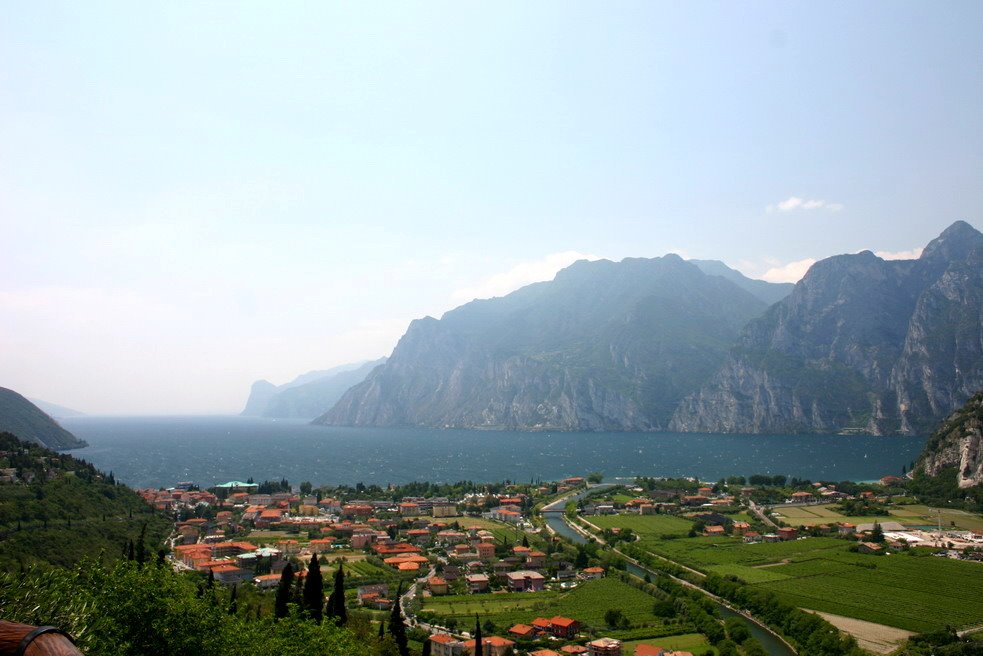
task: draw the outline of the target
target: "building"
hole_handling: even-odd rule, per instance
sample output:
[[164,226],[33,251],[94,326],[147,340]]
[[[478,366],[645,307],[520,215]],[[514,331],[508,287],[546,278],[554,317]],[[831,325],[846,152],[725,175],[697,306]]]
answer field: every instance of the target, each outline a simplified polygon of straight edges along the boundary
[[489,587],[489,579],[487,575],[483,574],[469,574],[465,577],[468,590],[471,593],[479,593],[488,591]]
[[601,567],[590,567],[583,569],[581,574],[583,579],[596,579],[603,578],[605,574],[605,570]]
[[779,528],[777,532],[783,541],[788,541],[796,539],[797,535],[797,529],[790,527],[783,527]]
[[619,640],[605,637],[587,643],[589,656],[622,656],[622,642]]
[[883,546],[876,543],[870,542],[861,542],[857,545],[859,553],[868,554],[878,554],[883,553]]
[[526,565],[531,568],[536,569],[545,567],[547,555],[543,552],[537,551],[529,551],[526,556]]
[[429,637],[429,641],[431,645],[431,652],[432,656],[462,656],[464,651],[464,643],[450,635],[446,634],[434,634]]
[[581,624],[576,620],[560,616],[556,616],[550,619],[551,628],[551,632],[555,637],[563,639],[570,639],[574,638],[581,628]]
[[568,645],[560,648],[561,653],[572,655],[570,656],[578,656],[587,653],[589,650],[585,647],[581,645]]
[[534,626],[523,624],[517,624],[509,629],[508,633],[517,639],[526,639],[531,640],[538,636],[540,632]]
[[742,536],[746,534],[750,529],[750,525],[748,522],[740,521],[734,521],[731,527],[732,529],[732,534],[736,536]]
[[483,560],[490,560],[495,558],[495,547],[494,543],[482,542],[476,545],[476,550],[479,558]]
[[447,582],[444,578],[437,576],[433,576],[428,581],[428,586],[432,595],[444,595],[449,593],[449,587]]
[[514,592],[526,591],[535,592],[544,590],[545,578],[541,573],[530,570],[521,570],[514,572],[508,572],[506,576],[509,589]]
[[636,645],[634,653],[634,656],[663,656],[668,651],[661,647],[652,645],[644,644],[645,643]]
[[[482,639],[482,652],[484,656],[507,656],[512,650],[515,644],[513,641],[497,636],[490,636]],[[476,641],[472,639],[463,643],[465,652],[469,654],[474,654]]]
[[723,526],[715,525],[705,527],[703,532],[704,536],[713,537],[726,535],[726,532]]

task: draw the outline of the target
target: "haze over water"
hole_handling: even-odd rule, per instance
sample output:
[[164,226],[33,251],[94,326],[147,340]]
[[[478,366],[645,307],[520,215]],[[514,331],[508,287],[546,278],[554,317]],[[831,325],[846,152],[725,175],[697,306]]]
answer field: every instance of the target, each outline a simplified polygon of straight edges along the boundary
[[61,420],[63,425],[91,446],[74,452],[128,485],[140,487],[169,487],[180,481],[193,481],[205,487],[230,480],[287,478],[293,485],[308,480],[316,484],[399,483],[416,480],[437,482],[554,479],[600,471],[610,478],[637,476],[695,476],[708,481],[731,475],[782,474],[815,480],[870,480],[898,473],[919,455],[926,437],[708,435],[665,433],[527,433],[492,431],[360,428],[313,426],[298,420],[276,420],[234,417],[85,417]]

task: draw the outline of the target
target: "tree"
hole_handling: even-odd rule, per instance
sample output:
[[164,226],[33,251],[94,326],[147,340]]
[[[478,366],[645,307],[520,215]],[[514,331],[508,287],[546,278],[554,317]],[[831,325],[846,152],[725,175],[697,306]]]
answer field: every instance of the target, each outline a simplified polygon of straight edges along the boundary
[[429,638],[424,641],[422,649],[421,656],[431,656],[432,644]]
[[316,623],[320,624],[323,617],[323,609],[324,599],[323,580],[320,568],[320,564],[316,553],[313,553],[308,568],[304,583],[303,594],[303,600],[305,609],[308,614]]
[[274,611],[276,618],[283,618],[289,615],[288,604],[290,600],[292,586],[294,577],[292,565],[288,562],[282,571],[276,594]]
[[602,482],[604,478],[604,474],[601,472],[591,472],[587,477],[587,481],[590,483],[598,484]]
[[145,521],[141,529],[138,542],[137,542],[135,550],[135,558],[138,564],[142,566],[146,560],[146,536],[147,524]]
[[388,629],[396,644],[399,651],[400,656],[409,656],[409,650],[405,624],[400,603],[400,597],[402,596],[401,583],[393,602]]
[[875,522],[871,534],[871,541],[877,543],[883,543],[885,540],[885,538],[883,530],[879,523]]
[[228,609],[228,614],[232,615],[236,614],[238,609],[237,598],[237,586],[233,585],[230,596],[230,601]]
[[475,643],[475,648],[472,656],[483,656],[483,646],[481,628],[480,622],[477,614],[475,616],[476,621],[474,635]]
[[334,587],[331,596],[333,605],[331,614],[339,626],[344,626],[347,622],[347,612],[345,604],[344,573],[343,568],[343,564],[340,562],[338,568],[334,576]]

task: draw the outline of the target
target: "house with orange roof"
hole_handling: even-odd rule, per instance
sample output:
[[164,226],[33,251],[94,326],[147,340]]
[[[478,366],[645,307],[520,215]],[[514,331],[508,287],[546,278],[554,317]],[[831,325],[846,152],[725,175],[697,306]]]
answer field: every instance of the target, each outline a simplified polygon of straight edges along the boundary
[[456,638],[447,634],[437,633],[431,635],[428,640],[431,646],[431,652],[432,656],[462,656],[464,651],[464,643]]
[[518,639],[526,639],[530,640],[535,638],[539,633],[536,628],[530,625],[522,624],[517,624],[510,628],[508,632],[510,635]]
[[555,637],[563,639],[570,639],[574,638],[581,628],[580,622],[574,619],[560,616],[555,616],[549,620],[551,627],[550,631]]
[[432,595],[436,596],[448,594],[449,588],[447,581],[443,578],[438,576],[432,576],[428,581],[428,587]]
[[664,656],[668,651],[662,647],[642,643],[637,645],[634,652],[635,656]]
[[322,553],[329,552],[332,548],[333,543],[336,541],[334,537],[327,537],[325,538],[321,538],[310,540],[309,547],[312,552],[320,554]]
[[589,650],[585,647],[581,645],[566,645],[568,646],[560,647],[560,651],[566,654],[573,656],[578,656],[587,653]]
[[530,651],[528,656],[561,656],[561,654],[555,651],[548,649],[539,649],[541,650]]
[[711,525],[705,527],[703,531],[703,535],[710,537],[724,536],[726,532],[723,526],[715,525]]
[[600,567],[589,567],[583,569],[581,573],[582,578],[590,580],[590,579],[594,579],[603,578],[605,574],[604,568]]
[[526,566],[533,569],[545,568],[547,555],[543,552],[537,551],[531,551],[526,554]]
[[487,575],[483,574],[469,574],[465,576],[467,588],[470,593],[476,593],[487,592],[489,585],[489,579]]
[[[482,653],[486,656],[506,656],[514,649],[515,642],[498,636],[489,636],[482,638]],[[470,654],[475,652],[476,641],[473,639],[464,642],[464,652]]]

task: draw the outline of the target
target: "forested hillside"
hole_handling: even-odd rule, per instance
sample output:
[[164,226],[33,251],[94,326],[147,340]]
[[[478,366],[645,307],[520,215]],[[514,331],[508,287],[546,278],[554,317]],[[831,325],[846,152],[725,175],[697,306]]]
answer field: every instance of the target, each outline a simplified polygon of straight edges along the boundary
[[146,549],[155,550],[169,530],[169,519],[153,513],[149,506],[133,491],[97,470],[90,463],[21,440],[9,433],[0,433],[0,569],[17,569],[32,563],[67,566],[75,564],[84,556],[107,560],[117,558],[128,540],[137,540],[146,525]]

